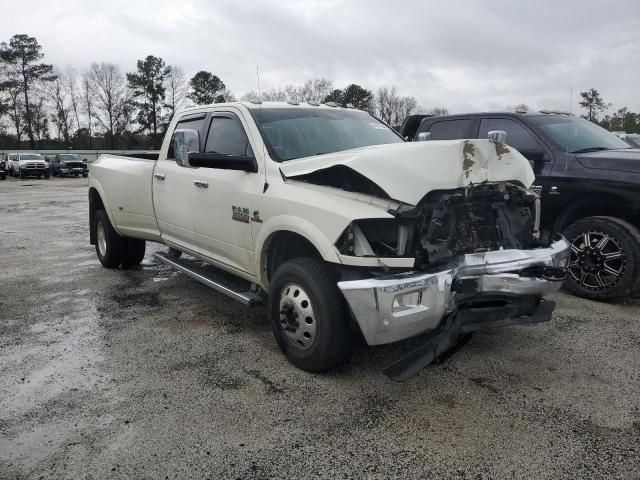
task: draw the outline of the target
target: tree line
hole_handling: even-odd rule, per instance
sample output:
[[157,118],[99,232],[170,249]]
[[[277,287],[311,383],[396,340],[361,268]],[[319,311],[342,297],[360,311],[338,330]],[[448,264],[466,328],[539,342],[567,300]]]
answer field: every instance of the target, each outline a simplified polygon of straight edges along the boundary
[[189,104],[201,104],[225,101],[233,98],[222,81],[210,72],[200,71],[188,80],[178,65],[166,65],[163,59],[152,55],[137,61],[135,71],[124,73],[117,64],[96,61],[81,72],[69,67],[64,69],[42,62],[45,53],[36,38],[23,34],[13,35],[9,41],[0,43],[0,148],[62,148],[91,149],[158,148],[162,137],[174,113]]
[[[107,62],[94,62],[82,71],[69,67],[63,69],[43,62],[44,57],[43,48],[34,37],[24,34],[16,34],[7,42],[0,43],[0,148],[99,149],[158,148],[174,113],[189,106],[235,101],[236,97],[219,77],[208,71],[200,71],[188,80],[181,66],[166,64],[162,58],[151,55],[137,61],[136,68],[130,72],[123,72],[118,65]],[[247,100],[335,103],[341,105],[352,105],[376,115],[390,125],[398,125],[410,114],[417,110],[416,98],[399,95],[395,86],[379,88],[376,93],[354,83],[338,90],[329,79],[318,78],[309,80],[302,85],[288,85],[263,92],[250,92],[241,96],[241,100]]]
[[[94,62],[82,71],[69,67],[63,69],[43,62],[43,49],[35,37],[17,33],[7,42],[0,42],[0,148],[94,149],[159,148],[163,136],[175,112],[190,106],[235,101],[236,97],[219,77],[208,71],[200,71],[188,80],[181,66],[166,64],[162,58],[151,55],[137,61],[136,68],[131,72],[123,72],[118,65],[107,62]],[[335,88],[332,81],[316,77],[299,86],[291,84],[261,92],[251,91],[239,97],[244,101],[277,101],[330,103],[357,108],[369,112],[391,126],[399,126],[407,116],[418,112],[445,116],[449,110],[439,107],[429,110],[419,107],[414,97],[400,95],[395,86],[383,86],[374,91],[357,84],[350,84],[342,88]],[[640,113],[634,113],[624,106],[611,115],[605,113],[612,105],[604,101],[596,88],[581,93],[580,105],[586,112],[583,117],[613,131],[623,130],[629,133],[640,133]],[[523,104],[507,109],[528,110],[527,106]]]

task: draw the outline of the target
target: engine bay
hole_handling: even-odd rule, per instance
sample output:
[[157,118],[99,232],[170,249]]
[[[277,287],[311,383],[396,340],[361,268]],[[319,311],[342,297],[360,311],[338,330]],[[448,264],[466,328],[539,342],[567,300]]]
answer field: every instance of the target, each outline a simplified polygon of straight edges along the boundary
[[389,212],[394,218],[356,220],[349,225],[336,244],[341,254],[355,256],[395,257],[416,258],[414,268],[422,270],[443,264],[458,255],[507,249],[527,249],[544,246],[539,233],[540,211],[540,199],[535,193],[513,183],[506,182],[486,183],[456,189],[432,191],[423,198],[416,207],[405,205]]

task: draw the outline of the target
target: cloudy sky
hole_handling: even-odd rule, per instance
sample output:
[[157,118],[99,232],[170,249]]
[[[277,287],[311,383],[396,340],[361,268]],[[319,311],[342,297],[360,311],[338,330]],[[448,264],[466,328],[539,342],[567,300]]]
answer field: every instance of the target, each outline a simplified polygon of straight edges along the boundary
[[372,90],[383,85],[396,85],[402,95],[413,95],[424,108],[445,107],[454,112],[498,109],[524,102],[534,108],[569,108],[571,89],[577,106],[578,92],[594,86],[616,109],[623,105],[640,112],[640,0],[597,1],[593,0],[482,1],[272,0],[148,0],[21,0],[0,0],[3,41],[15,33],[27,33],[37,38],[44,47],[47,62],[82,69],[95,60],[118,63],[124,71],[134,70],[136,60],[150,54],[162,57],[169,64],[180,64],[189,76],[202,68],[218,75],[237,96],[256,88],[256,65],[260,65],[262,90],[317,77],[329,78],[337,88],[354,82]]

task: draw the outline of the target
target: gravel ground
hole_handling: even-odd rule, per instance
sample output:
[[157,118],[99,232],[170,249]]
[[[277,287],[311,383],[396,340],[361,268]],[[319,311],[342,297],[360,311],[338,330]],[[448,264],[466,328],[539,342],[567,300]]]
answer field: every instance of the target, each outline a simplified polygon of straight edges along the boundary
[[88,241],[86,179],[14,180],[0,181],[0,478],[476,478],[640,478],[640,298],[613,305],[580,300],[561,293],[554,296],[560,306],[549,324],[503,329],[476,335],[466,347],[444,364],[425,369],[416,379],[399,384],[388,381],[380,369],[408,349],[408,344],[371,348],[358,345],[349,364],[328,375],[312,375],[293,368],[278,351],[263,309],[251,310],[155,262],[149,253],[160,246],[150,246],[141,268],[127,271],[102,269]]

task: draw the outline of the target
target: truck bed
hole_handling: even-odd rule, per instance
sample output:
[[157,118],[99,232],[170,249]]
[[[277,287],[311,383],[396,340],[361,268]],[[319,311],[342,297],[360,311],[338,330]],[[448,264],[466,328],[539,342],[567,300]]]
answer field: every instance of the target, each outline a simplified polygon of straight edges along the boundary
[[108,200],[107,210],[114,226],[121,235],[154,240],[160,239],[160,234],[155,216],[153,205],[152,182],[155,160],[139,156],[102,154],[91,164],[90,175],[99,185],[102,190],[101,197]]

